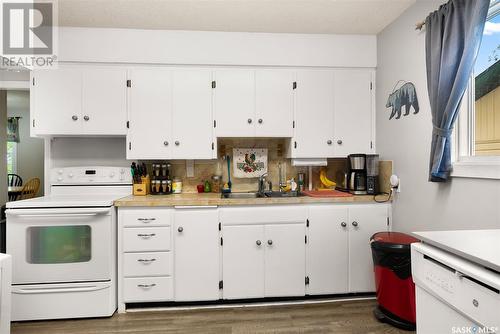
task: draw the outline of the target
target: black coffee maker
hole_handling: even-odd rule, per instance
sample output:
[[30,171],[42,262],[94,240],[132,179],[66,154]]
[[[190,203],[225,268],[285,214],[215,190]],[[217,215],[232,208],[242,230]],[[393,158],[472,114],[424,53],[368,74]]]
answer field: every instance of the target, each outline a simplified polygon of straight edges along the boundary
[[366,160],[366,154],[352,154],[348,156],[349,174],[349,192],[355,195],[363,195],[367,194],[367,183]]

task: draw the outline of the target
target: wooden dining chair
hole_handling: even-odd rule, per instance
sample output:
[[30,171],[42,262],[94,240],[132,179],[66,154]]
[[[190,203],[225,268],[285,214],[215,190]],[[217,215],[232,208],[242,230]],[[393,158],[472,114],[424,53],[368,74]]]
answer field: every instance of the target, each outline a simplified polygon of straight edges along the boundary
[[8,174],[8,186],[10,187],[14,187],[12,186],[18,187],[22,186],[23,181],[21,177],[19,175],[15,174]]
[[40,186],[40,179],[38,178],[33,178],[29,180],[28,180],[24,186],[23,187],[20,194],[19,194],[17,199],[20,200],[28,199],[33,198],[36,196],[39,190]]

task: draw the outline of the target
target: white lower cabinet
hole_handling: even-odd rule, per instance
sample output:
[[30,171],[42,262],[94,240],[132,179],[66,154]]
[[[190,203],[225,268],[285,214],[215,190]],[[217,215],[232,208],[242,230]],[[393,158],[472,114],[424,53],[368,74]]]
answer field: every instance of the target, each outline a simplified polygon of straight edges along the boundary
[[357,205],[350,207],[349,212],[349,280],[349,292],[371,292],[375,291],[374,272],[371,249],[369,239],[377,232],[389,230],[389,216],[388,212],[389,208],[387,205],[374,205]]
[[319,205],[311,206],[309,210],[309,241],[307,249],[307,273],[309,280],[308,295],[344,293],[371,292],[375,291],[373,267],[369,238],[376,232],[389,230],[389,206],[384,204],[334,205]]
[[188,208],[175,209],[174,218],[175,225],[174,232],[174,247],[175,267],[174,271],[175,293],[175,301],[196,301],[215,300],[219,299],[220,261],[220,245],[218,221],[218,211],[216,207],[212,208]]
[[305,294],[305,225],[307,217],[307,206],[299,205],[231,207],[221,209],[220,218],[222,223],[223,251],[223,299],[236,299],[291,296],[300,296]]
[[375,291],[372,259],[369,239],[374,233],[389,230],[390,204],[312,204],[308,205],[273,205],[222,207],[130,208],[119,208],[118,265],[118,285],[119,311],[125,311],[125,303],[168,301],[206,301],[222,299],[238,299],[371,292]]
[[349,287],[348,272],[349,265],[348,242],[348,230],[347,225],[349,213],[349,207],[341,205],[318,205],[309,207],[309,221],[308,234],[309,242],[307,248],[307,276],[309,277],[308,294],[313,295],[325,294],[346,293]]

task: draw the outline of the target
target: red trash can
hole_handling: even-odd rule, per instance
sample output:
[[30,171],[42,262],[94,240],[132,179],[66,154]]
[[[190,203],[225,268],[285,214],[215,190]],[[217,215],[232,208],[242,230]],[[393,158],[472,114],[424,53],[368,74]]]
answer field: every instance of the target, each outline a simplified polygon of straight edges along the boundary
[[380,232],[373,235],[370,240],[371,245],[374,268],[377,301],[378,305],[374,311],[375,317],[380,321],[385,322],[402,329],[411,330],[415,330],[416,324],[415,289],[411,273],[411,261],[410,244],[421,241],[407,234],[396,232]]

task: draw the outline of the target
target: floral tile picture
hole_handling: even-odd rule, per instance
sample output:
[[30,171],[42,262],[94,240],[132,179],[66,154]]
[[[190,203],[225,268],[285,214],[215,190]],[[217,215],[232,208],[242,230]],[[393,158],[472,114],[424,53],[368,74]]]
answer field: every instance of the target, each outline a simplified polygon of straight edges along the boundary
[[235,178],[254,178],[258,177],[267,172],[268,168],[268,149],[256,148],[252,149],[234,148],[233,151],[233,173]]

